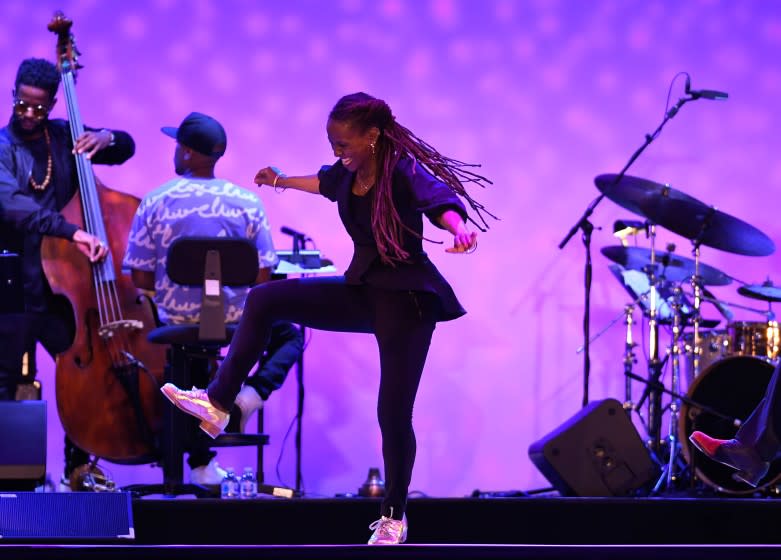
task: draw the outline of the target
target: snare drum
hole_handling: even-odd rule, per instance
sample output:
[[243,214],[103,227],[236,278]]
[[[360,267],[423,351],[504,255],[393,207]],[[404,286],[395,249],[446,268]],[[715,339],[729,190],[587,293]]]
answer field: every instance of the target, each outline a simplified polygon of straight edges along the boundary
[[753,356],[772,361],[779,359],[781,345],[781,334],[779,330],[779,323],[774,321],[766,322],[733,322],[728,325],[730,337],[731,352],[736,355],[745,356]]
[[[724,330],[704,330],[700,332],[700,349],[699,372],[703,371],[712,364],[730,355],[730,348],[731,344],[729,334]],[[693,332],[683,334],[684,348],[684,353],[686,365],[685,373],[687,382],[687,385],[691,385],[695,378],[694,365],[694,336]]]

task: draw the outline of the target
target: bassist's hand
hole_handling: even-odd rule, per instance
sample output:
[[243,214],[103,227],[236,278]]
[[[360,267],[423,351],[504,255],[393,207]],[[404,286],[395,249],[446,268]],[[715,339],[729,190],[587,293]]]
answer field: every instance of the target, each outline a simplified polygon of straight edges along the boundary
[[73,155],[86,153],[87,159],[91,159],[97,152],[111,145],[113,141],[113,133],[106,129],[96,131],[86,131],[78,138],[74,144]]
[[97,237],[83,230],[79,229],[75,233],[72,240],[80,251],[89,258],[91,262],[97,262],[102,260],[108,255],[108,247]]

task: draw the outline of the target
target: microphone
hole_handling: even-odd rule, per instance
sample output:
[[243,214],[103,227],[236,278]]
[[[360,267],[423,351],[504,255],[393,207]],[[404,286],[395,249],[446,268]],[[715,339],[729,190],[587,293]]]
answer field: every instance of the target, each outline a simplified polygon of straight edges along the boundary
[[312,239],[305,234],[297,231],[293,229],[286,226],[282,226],[280,230],[282,233],[299,239],[303,241]]
[[690,78],[687,73],[685,88],[685,93],[691,96],[693,100],[701,98],[713,100],[726,100],[728,97],[728,93],[714,90],[692,90],[691,87]]

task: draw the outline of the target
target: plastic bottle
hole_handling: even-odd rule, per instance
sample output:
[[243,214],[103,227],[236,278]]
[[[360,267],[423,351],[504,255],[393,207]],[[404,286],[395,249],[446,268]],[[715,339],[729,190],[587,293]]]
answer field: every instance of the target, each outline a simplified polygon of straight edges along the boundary
[[242,499],[251,499],[257,497],[257,480],[254,472],[251,467],[245,467],[240,483],[240,495]]
[[239,497],[239,482],[233,468],[227,468],[225,476],[221,484],[221,499],[234,499]]

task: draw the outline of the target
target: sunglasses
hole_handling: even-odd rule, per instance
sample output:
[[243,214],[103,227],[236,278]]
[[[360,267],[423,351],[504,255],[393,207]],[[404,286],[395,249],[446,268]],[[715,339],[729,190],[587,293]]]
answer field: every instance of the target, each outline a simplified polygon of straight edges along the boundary
[[44,119],[49,114],[50,108],[41,104],[33,105],[21,99],[15,99],[13,105],[15,114],[19,117],[24,117],[31,108],[33,117],[38,120]]

